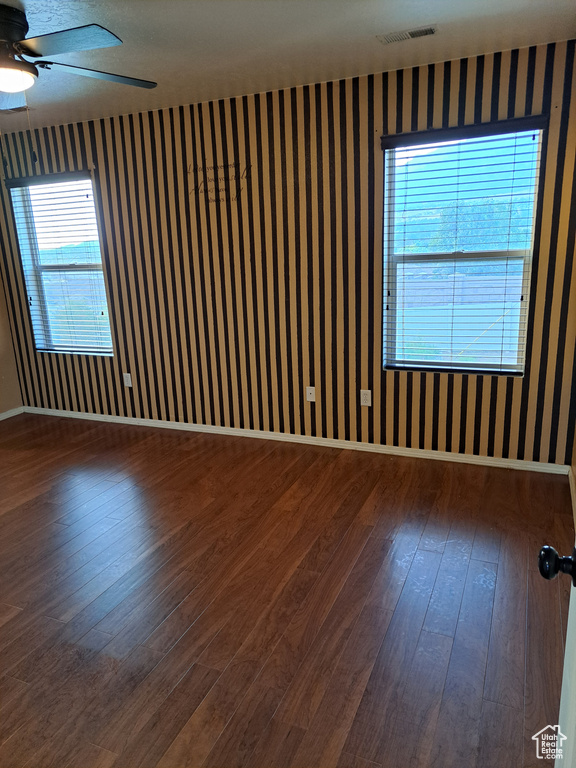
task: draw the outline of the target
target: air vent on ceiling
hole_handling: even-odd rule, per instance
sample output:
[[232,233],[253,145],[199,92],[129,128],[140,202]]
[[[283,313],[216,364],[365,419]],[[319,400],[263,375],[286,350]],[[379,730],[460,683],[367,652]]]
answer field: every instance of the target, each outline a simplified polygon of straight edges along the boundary
[[430,26],[427,27],[391,33],[386,35],[381,35],[377,36],[378,40],[383,44],[387,44],[432,35],[436,33],[436,27]]

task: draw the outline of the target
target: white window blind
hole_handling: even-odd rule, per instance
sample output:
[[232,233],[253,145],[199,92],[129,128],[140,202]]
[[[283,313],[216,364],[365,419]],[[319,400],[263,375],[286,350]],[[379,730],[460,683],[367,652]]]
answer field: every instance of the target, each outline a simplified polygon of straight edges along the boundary
[[541,130],[526,130],[391,147],[386,152],[384,255],[385,265],[384,308],[384,365],[391,367],[427,369],[472,370],[521,375],[524,368],[531,266],[541,142]]
[[112,352],[112,344],[91,178],[66,175],[65,179],[54,181],[49,177],[9,181],[16,226],[25,277],[29,305],[37,350],[107,354]]

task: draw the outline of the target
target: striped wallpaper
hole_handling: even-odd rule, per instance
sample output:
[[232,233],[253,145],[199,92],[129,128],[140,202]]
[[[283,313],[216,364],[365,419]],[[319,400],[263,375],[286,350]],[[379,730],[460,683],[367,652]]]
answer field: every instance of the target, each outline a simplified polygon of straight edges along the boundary
[[3,289],[0,282],[0,419],[2,418],[2,414],[22,406],[22,402],[11,334]]
[[[113,357],[62,355],[35,352],[8,194],[1,185],[2,270],[26,406],[274,431],[433,450],[560,463],[570,463],[576,417],[576,277],[574,273],[576,112],[573,41],[226,100],[5,135],[1,142],[7,178],[94,168],[115,351]],[[383,160],[380,135],[455,126],[541,113],[551,115],[544,155],[544,192],[537,227],[526,372],[523,378],[457,374],[382,371],[382,246]],[[372,389],[373,408],[360,408],[359,389]],[[305,402],[305,386],[316,386],[316,404]],[[122,386],[122,371],[132,373],[133,390]]]

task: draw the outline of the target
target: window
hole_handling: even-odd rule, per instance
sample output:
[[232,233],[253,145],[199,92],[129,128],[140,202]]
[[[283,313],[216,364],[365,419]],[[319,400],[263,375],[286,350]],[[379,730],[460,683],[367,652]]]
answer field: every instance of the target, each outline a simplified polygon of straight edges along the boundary
[[62,174],[57,176],[6,181],[11,194],[36,346],[39,350],[63,352],[111,354],[112,344],[91,178],[83,174]]
[[517,120],[511,124],[492,126],[488,135],[484,125],[472,133],[441,131],[384,138],[385,160],[384,261],[384,363],[386,367],[521,374],[524,368],[531,264],[541,141],[541,128],[520,129]]

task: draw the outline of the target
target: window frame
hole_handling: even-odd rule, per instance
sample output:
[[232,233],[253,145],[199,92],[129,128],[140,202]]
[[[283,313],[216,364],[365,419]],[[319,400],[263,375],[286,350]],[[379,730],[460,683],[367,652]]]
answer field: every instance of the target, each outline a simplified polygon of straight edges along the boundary
[[[14,230],[27,294],[31,293],[28,288],[29,280],[33,281],[37,299],[42,303],[40,314],[43,342],[40,346],[30,308],[30,297],[26,303],[36,351],[43,353],[79,355],[102,357],[113,357],[115,353],[115,346],[112,328],[109,292],[104,267],[104,255],[102,245],[102,234],[98,209],[96,185],[91,171],[68,172],[10,179],[5,179],[5,185],[8,190],[19,189],[26,190],[26,194],[23,198],[23,207],[26,211],[27,218],[34,222],[29,187],[71,182],[85,180],[90,181],[92,191],[100,257],[100,262],[67,263],[42,265],[40,261],[37,239],[27,226],[25,233],[21,234],[16,224],[16,217],[14,211],[14,202],[10,193]],[[106,301],[111,342],[109,347],[98,349],[67,346],[55,343],[50,326],[50,305],[46,296],[42,275],[51,272],[72,273],[101,272]],[[26,238],[26,245],[31,257],[29,269],[25,267],[20,240],[23,234]]]
[[[513,377],[524,377],[526,365],[526,354],[521,370],[515,371],[471,363],[456,366],[444,365],[440,362],[402,361],[396,357],[396,302],[390,291],[397,290],[397,270],[400,261],[407,263],[445,260],[482,260],[523,259],[523,284],[528,286],[526,299],[527,305],[524,311],[526,324],[525,349],[528,348],[533,311],[533,276],[536,272],[539,223],[541,217],[542,191],[544,180],[545,156],[549,115],[539,115],[454,128],[437,129],[381,136],[381,147],[383,154],[383,235],[382,260],[383,264],[382,359],[383,370],[430,372],[467,373]],[[541,145],[540,164],[533,215],[533,237],[532,248],[527,250],[458,252],[448,253],[425,253],[394,254],[389,241],[394,236],[393,229],[389,224],[394,197],[389,190],[389,172],[386,164],[393,161],[393,154],[385,151],[413,146],[494,136],[532,130],[541,132]],[[393,358],[388,354],[391,349],[394,353]]]

